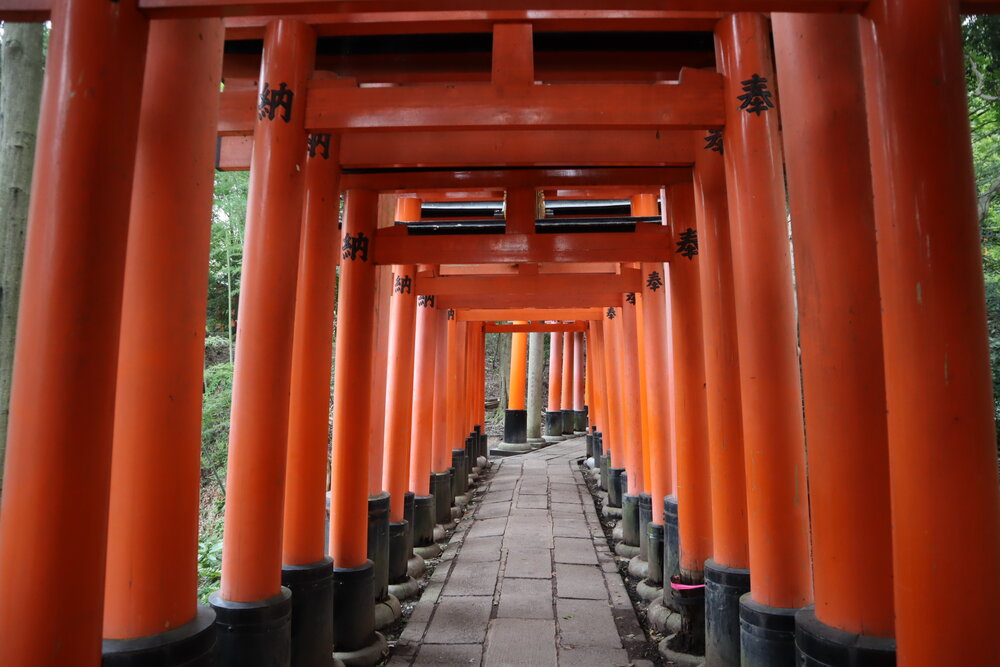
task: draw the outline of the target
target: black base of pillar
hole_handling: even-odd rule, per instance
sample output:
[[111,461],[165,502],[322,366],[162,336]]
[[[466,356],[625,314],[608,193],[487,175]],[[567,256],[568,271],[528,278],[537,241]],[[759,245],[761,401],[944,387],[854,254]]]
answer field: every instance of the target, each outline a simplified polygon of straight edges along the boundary
[[408,580],[407,566],[409,555],[406,546],[406,534],[408,525],[406,521],[390,523],[388,537],[389,541],[388,584],[396,584]]
[[801,667],[896,667],[896,644],[894,639],[876,637],[851,633],[827,625],[816,618],[814,606],[799,609],[795,616],[796,630],[797,665]]
[[573,425],[575,433],[585,433],[587,429],[587,410],[573,410]]
[[562,411],[546,411],[544,414],[544,423],[543,436],[551,438],[563,438]]
[[[705,652],[705,592],[703,587],[671,589],[672,606],[679,611],[681,618],[681,629],[667,641],[667,646],[670,650],[680,653],[696,656],[703,656]],[[684,583],[678,575],[671,580],[671,584],[679,584]]]
[[664,530],[663,525],[651,522],[647,524],[647,552],[648,570],[647,581],[650,586],[662,586],[664,542]]
[[648,562],[648,535],[647,526],[652,522],[652,499],[650,495],[643,493],[638,496],[638,521],[639,553],[640,557]]
[[479,437],[479,456],[488,460],[488,438],[487,434],[483,433]]
[[194,619],[179,627],[154,635],[128,639],[104,639],[102,646],[102,667],[143,667],[151,665],[167,665],[171,667],[209,667],[213,665],[216,642],[216,616],[214,610],[210,607],[199,605]]
[[216,640],[215,665],[222,667],[237,665],[248,667],[289,667],[291,657],[291,592],[282,586],[280,593],[265,600],[250,602],[235,602],[222,599],[219,592],[211,594],[209,602],[215,612]]
[[769,607],[753,601],[749,593],[740,598],[740,629],[741,667],[796,667],[795,630],[795,615],[798,609]]
[[367,555],[374,565],[374,595],[373,602],[379,602],[386,599],[388,595],[389,545],[389,513],[390,497],[388,493],[384,491],[377,495],[368,497],[368,536]]
[[600,465],[599,488],[604,491],[608,492],[610,488],[610,470],[611,466],[610,461],[610,455],[605,454],[600,457]]
[[[671,495],[664,498],[663,522],[664,528],[663,583],[670,582],[672,577],[680,574],[678,517],[677,508],[677,500],[676,496]],[[671,602],[665,596],[665,603]]]
[[520,409],[507,409],[505,412],[503,438],[504,443],[527,443],[527,411]]
[[450,509],[454,501],[452,477],[453,473],[453,469],[448,469],[448,471],[440,473],[431,473],[430,490],[435,499],[435,520],[437,524],[448,525],[451,521],[451,513]]
[[603,434],[599,431],[595,431],[593,434],[594,450],[593,454],[596,461],[600,460],[604,455],[603,446]]
[[622,508],[623,484],[622,482],[625,472],[624,468],[608,468],[608,506],[611,507]]
[[594,436],[591,434],[587,434],[585,437],[586,446],[585,453],[585,457],[588,459],[592,458],[594,454]]
[[352,568],[333,568],[333,647],[335,652],[342,653],[357,651],[369,646],[375,638],[375,630],[374,605],[370,602],[374,597],[374,564],[368,560],[364,565]]
[[415,497],[414,502],[412,536],[413,546],[420,547],[430,546],[434,543],[433,536],[433,529],[436,522],[436,498],[432,495]]
[[626,494],[622,500],[622,518],[623,536],[622,541],[629,546],[638,547],[639,543],[639,523],[638,510],[639,496],[630,494]]
[[750,590],[750,570],[731,568],[720,565],[710,558],[704,563],[706,626],[706,667],[726,667],[740,664],[740,598]]
[[466,465],[466,455],[464,449],[452,449],[452,465],[453,469],[452,488],[453,498],[464,494],[468,487],[468,471]]
[[575,412],[570,409],[563,409],[561,412],[561,416],[562,436],[572,436],[574,432],[575,418]]
[[292,592],[291,642],[291,667],[333,667],[333,561],[329,557],[321,561],[304,565],[282,565],[282,584]]
[[408,560],[413,554],[414,539],[413,536],[413,530],[415,514],[415,494],[412,492],[406,492],[404,495],[404,520],[406,523],[406,551]]

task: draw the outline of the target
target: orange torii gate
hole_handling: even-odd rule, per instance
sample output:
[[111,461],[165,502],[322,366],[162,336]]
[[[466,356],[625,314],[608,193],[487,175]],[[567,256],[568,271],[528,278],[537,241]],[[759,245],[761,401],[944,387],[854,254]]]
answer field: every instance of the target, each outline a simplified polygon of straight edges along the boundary
[[[410,441],[431,441],[404,453],[408,414],[372,414],[375,280],[383,265],[447,289],[469,289],[473,278],[420,277],[421,265],[631,262],[640,273],[636,304],[618,292],[627,274],[550,319],[590,321],[609,452],[613,469],[652,497],[674,490],[680,543],[664,603],[701,594],[708,664],[812,664],[848,664],[852,655],[906,665],[995,664],[1000,656],[993,620],[1000,591],[1000,510],[978,231],[960,40],[960,12],[1000,12],[996,0],[682,0],[665,9],[653,0],[496,0],[470,11],[405,0],[121,0],[0,0],[0,19],[53,21],[30,215],[0,524],[0,663],[15,665],[98,665],[123,664],[149,659],[176,664],[296,664],[333,650],[354,664],[373,664],[381,652],[373,604],[386,598],[369,557],[370,425],[385,416],[388,485],[430,498],[439,521],[466,486],[467,431],[483,424],[475,404],[476,324],[487,318],[542,321],[555,278],[505,274],[511,290],[480,307],[457,292],[449,305],[392,303],[405,341],[404,319],[414,317],[413,379],[435,388],[430,402],[392,382],[393,407],[411,400]],[[251,169],[221,588],[209,609],[196,605],[198,388],[203,320],[204,257],[213,148],[218,168]],[[415,194],[478,191],[521,193],[500,234],[423,236],[377,226],[380,192]],[[626,232],[540,233],[525,193],[624,188],[628,196],[663,188],[669,224]],[[484,34],[490,46],[463,66],[349,57],[324,51],[322,39],[452,34]],[[317,379],[329,360],[333,264],[340,254],[329,557],[318,541],[326,430],[317,437]],[[704,37],[703,49],[635,54],[535,49],[547,36],[615,33]],[[653,418],[668,375],[654,341],[672,340],[677,486],[671,486],[662,444],[671,426]],[[666,262],[670,307],[651,318],[645,304],[652,266]],[[934,586],[941,573],[985,571],[975,586]],[[338,191],[345,192],[343,231],[335,247],[332,212]],[[669,644],[670,651],[699,651],[697,628]],[[798,274],[794,284],[787,225],[786,172]],[[312,370],[299,354],[327,346]],[[408,510],[388,495],[391,524]],[[225,44],[252,41],[251,58]]]

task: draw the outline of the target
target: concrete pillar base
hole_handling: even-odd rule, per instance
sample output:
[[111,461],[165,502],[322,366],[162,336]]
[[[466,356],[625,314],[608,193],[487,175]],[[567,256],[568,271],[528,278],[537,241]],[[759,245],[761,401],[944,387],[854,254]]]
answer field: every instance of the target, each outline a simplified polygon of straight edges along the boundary
[[500,442],[497,446],[490,450],[490,454],[496,456],[507,456],[525,453],[532,451],[532,446],[527,442]]
[[643,580],[647,578],[649,570],[649,562],[640,554],[630,559],[628,567],[628,571],[630,575],[638,579]]
[[651,602],[662,597],[663,591],[662,586],[650,583],[647,577],[637,584],[636,591],[640,598],[649,602]]
[[492,462],[485,456],[478,456],[477,461],[478,465],[481,470],[489,471],[492,467]]
[[339,661],[346,667],[372,667],[382,661],[389,653],[388,645],[384,637],[381,633],[375,632],[371,642],[367,645],[361,648],[351,651],[334,651],[333,656],[334,660]]
[[609,505],[605,504],[602,509],[602,513],[605,518],[619,520],[622,516],[622,511],[620,507],[618,508],[612,507]]
[[185,625],[154,635],[128,639],[104,639],[102,643],[102,667],[137,667],[150,664],[171,664],[172,656],[181,655],[186,656],[189,661],[183,664],[193,667],[211,667],[214,663],[214,651],[216,644],[216,613],[211,607],[199,605],[194,619]]
[[434,539],[435,543],[441,542],[445,540],[447,536],[446,533],[448,527],[442,524],[436,524],[433,530]]
[[619,543],[615,545],[614,551],[619,557],[631,559],[638,556],[639,548],[638,546],[632,546],[620,541]]
[[401,606],[398,598],[391,594],[387,594],[386,598],[374,604],[375,627],[376,630],[384,628],[396,622],[401,616]]
[[670,635],[658,643],[658,651],[663,658],[676,667],[702,667],[704,664],[704,656],[685,653],[674,650],[670,648],[671,642],[675,640],[676,635]]
[[567,438],[561,435],[556,436],[544,435],[543,438],[544,442],[548,444],[552,444],[563,441]]
[[406,600],[418,595],[420,591],[419,586],[419,582],[413,577],[408,575],[402,582],[389,584],[389,592],[390,596],[394,597],[398,600]]
[[623,527],[620,521],[616,526],[613,527],[612,532],[612,539],[614,540],[621,541],[623,537]]
[[[424,560],[436,558],[442,553],[442,549],[436,542],[428,546],[418,547],[414,547],[415,556]],[[418,576],[411,572],[410,571],[411,576]]]
[[740,664],[740,636],[739,599],[750,590],[750,570],[731,568],[720,565],[710,558],[705,562],[704,569],[706,609],[706,664],[720,666]]
[[663,599],[662,595],[650,603],[647,609],[647,619],[651,627],[662,634],[667,635],[674,634],[680,630],[681,620],[680,615],[670,608],[663,604]]
[[407,575],[416,579],[420,579],[426,571],[426,567],[425,558],[415,552],[408,560],[407,565]]
[[740,598],[740,627],[741,667],[770,667],[776,665],[796,665],[795,628],[795,616],[799,609],[770,607],[756,602],[751,598],[751,594],[747,593]]

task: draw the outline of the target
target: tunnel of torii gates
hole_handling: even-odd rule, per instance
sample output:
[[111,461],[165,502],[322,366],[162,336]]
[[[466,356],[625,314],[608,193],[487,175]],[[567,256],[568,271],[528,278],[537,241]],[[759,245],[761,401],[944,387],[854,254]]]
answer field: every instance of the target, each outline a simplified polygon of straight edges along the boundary
[[[449,523],[474,471],[488,465],[484,428],[484,332],[515,331],[507,438],[495,450],[526,449],[525,381],[525,333],[551,332],[547,437],[585,429],[611,512],[621,506],[626,547],[643,541],[662,604],[684,608],[681,635],[695,652],[702,631],[708,665],[811,665],[1000,665],[1000,508],[984,296],[959,14],[999,10],[991,0],[550,0],[467,3],[394,0],[0,0],[0,19],[52,21],[31,201],[0,522],[0,665],[282,665],[375,664],[386,646],[375,627],[395,611],[387,586],[407,586],[411,563],[434,553],[434,524]],[[220,588],[206,607],[197,604],[200,406],[213,169],[251,170],[239,310]],[[327,438],[333,322],[337,321],[331,460]]]

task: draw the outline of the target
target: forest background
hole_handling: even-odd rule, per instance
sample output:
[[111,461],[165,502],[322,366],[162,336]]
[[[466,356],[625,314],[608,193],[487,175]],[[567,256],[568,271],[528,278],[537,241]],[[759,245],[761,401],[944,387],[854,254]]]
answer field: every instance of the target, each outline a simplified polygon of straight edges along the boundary
[[[217,588],[221,562],[221,545],[236,323],[239,315],[240,274],[247,204],[248,172],[216,172],[209,265],[202,440],[202,525],[199,553],[200,592],[203,596]],[[0,248],[0,465],[4,450],[9,386],[32,160],[48,28],[40,24],[0,24]],[[963,21],[970,121],[978,191],[978,206],[994,390],[995,421],[1000,429],[1000,16],[970,16]],[[510,348],[510,336],[489,334],[487,344],[487,396],[499,399],[499,405],[488,417],[488,428],[496,433],[501,425],[506,393]]]

